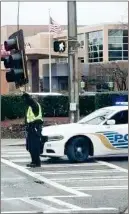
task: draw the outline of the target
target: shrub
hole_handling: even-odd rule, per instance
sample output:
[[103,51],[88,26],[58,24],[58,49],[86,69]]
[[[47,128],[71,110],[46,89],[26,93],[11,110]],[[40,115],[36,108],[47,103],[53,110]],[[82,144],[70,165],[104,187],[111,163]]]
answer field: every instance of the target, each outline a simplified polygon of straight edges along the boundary
[[[85,116],[87,115],[96,109],[107,106],[115,105],[113,104],[117,101],[128,101],[128,93],[126,92],[115,92],[111,93],[97,93],[96,96],[80,96],[79,101],[80,116]],[[37,98],[38,101],[41,105],[43,111],[44,117],[68,117],[69,103],[69,101],[68,96],[49,96],[45,97],[39,96]],[[23,118],[25,114],[25,105],[20,95],[7,95],[5,96],[1,96],[1,120]]]
[[69,106],[68,101],[68,96],[49,96],[42,98],[44,97],[39,96],[38,99],[38,100],[41,105],[43,111],[44,117],[67,117],[68,115],[68,110]]
[[94,111],[95,109],[95,96],[80,96],[79,102],[80,116],[85,116]]
[[25,110],[25,106],[23,100],[22,101],[21,96],[16,95],[18,96],[12,95],[10,96],[8,95],[4,96],[1,96],[1,120],[3,120],[7,118],[8,119],[10,119],[23,118],[25,113],[24,114]]
[[97,93],[95,99],[95,105],[96,109],[102,108],[103,107],[115,105],[115,102],[119,101],[128,102],[128,92],[124,92],[126,91],[122,92],[118,92],[102,93]]

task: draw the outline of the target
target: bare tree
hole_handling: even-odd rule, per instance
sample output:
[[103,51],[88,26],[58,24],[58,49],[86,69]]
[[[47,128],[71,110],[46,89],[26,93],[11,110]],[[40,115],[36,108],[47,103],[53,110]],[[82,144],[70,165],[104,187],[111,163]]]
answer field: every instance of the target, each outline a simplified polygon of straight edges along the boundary
[[100,74],[104,76],[109,76],[111,81],[113,81],[115,84],[117,90],[122,91],[128,90],[128,84],[127,80],[128,76],[128,63],[125,63],[125,61],[117,62],[119,61],[113,61],[111,62],[103,63],[99,63],[95,65],[96,67],[96,75],[99,76],[100,76]]

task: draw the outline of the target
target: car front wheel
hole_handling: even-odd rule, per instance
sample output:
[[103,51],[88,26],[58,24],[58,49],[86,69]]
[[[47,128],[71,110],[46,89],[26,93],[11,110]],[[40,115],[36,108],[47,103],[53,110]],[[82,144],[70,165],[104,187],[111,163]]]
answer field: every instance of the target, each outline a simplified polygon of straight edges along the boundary
[[88,159],[89,153],[89,142],[87,141],[86,140],[84,137],[77,137],[73,139],[72,139],[69,143],[67,147],[67,155],[68,159],[72,162],[80,162],[78,163],[84,162]]

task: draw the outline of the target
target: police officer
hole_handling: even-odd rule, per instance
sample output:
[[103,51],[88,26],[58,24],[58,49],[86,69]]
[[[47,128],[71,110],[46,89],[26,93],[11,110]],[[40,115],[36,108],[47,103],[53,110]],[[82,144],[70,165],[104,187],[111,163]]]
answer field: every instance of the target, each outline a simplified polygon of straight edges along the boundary
[[31,156],[32,162],[29,164],[27,164],[27,167],[40,167],[41,165],[40,155],[43,151],[42,136],[41,134],[42,130],[43,121],[42,116],[42,112],[40,104],[36,101],[28,94],[24,92],[23,93],[22,97],[23,96],[25,103],[27,107],[27,110],[25,115],[26,133],[27,134],[26,141],[26,147],[27,151],[29,151]]

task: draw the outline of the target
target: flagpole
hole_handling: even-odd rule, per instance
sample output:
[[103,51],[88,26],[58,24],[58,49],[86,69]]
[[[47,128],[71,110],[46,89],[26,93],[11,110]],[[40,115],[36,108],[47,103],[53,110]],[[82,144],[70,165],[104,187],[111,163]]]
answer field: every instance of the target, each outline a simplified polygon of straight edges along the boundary
[[49,91],[51,94],[52,90],[52,86],[51,79],[52,81],[51,68],[51,37],[50,24],[50,8],[49,11]]

